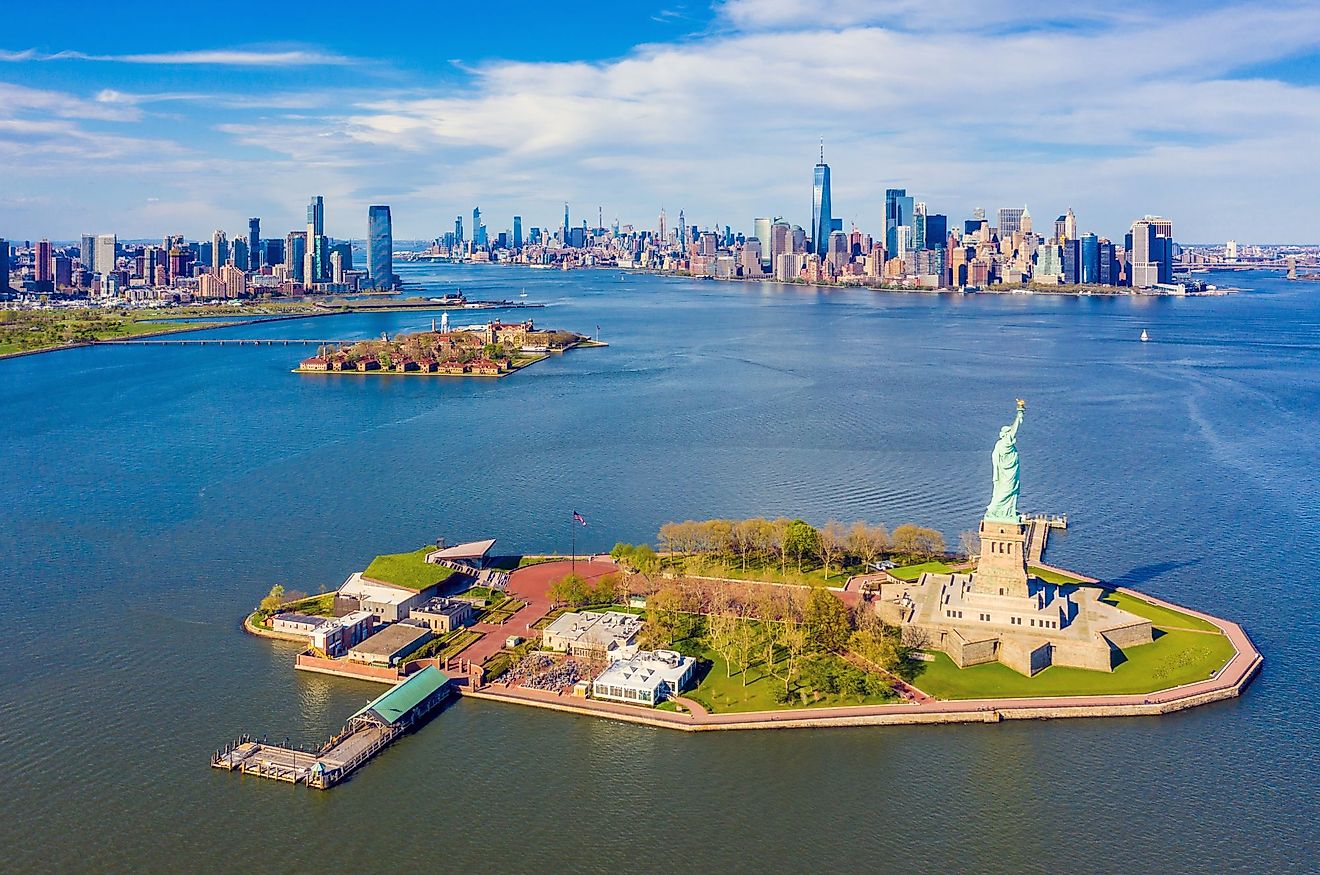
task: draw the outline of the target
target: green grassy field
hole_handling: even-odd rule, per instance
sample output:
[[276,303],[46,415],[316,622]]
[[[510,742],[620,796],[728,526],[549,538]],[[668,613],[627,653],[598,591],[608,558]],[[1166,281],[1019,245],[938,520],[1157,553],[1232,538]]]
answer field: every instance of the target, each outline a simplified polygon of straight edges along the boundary
[[898,579],[909,582],[916,582],[923,573],[947,574],[953,572],[953,567],[943,561],[931,561],[917,564],[898,567],[890,570],[889,573]]
[[762,662],[755,662],[748,670],[748,683],[744,687],[741,673],[726,678],[726,663],[720,655],[701,647],[701,658],[709,661],[710,669],[697,688],[682,695],[699,703],[712,713],[726,713],[777,710],[807,707],[828,707],[882,704],[897,700],[894,696],[872,696],[827,694],[818,700],[804,703],[797,697],[787,703],[778,702],[777,694],[783,685],[782,679],[770,675]]
[[1048,569],[1035,566],[1030,566],[1028,570],[1030,574],[1035,576],[1044,581],[1055,584],[1080,584],[1081,582],[1078,578]]
[[666,563],[689,575],[725,578],[758,582],[767,582],[806,586],[843,586],[852,575],[860,571],[858,567],[840,569],[836,565],[828,576],[822,568],[806,570],[800,573],[791,565],[785,572],[777,565],[768,566],[764,565],[750,566],[745,570],[738,564],[707,557],[675,557]]
[[[118,339],[201,326],[211,328],[235,323],[217,321],[191,321],[185,316],[165,322],[158,321],[165,315],[158,311],[119,311],[84,308],[53,310],[0,310],[0,354],[47,349],[79,342]],[[199,314],[189,314],[195,319]]]
[[1129,612],[1151,620],[1156,627],[1171,629],[1190,629],[1217,633],[1217,627],[1205,620],[1185,613],[1153,604],[1125,593],[1109,592],[1102,600]]
[[453,574],[453,570],[447,567],[425,562],[425,556],[436,548],[428,546],[412,552],[396,554],[384,554],[376,557],[363,573],[365,577],[407,589],[420,590],[445,580]]

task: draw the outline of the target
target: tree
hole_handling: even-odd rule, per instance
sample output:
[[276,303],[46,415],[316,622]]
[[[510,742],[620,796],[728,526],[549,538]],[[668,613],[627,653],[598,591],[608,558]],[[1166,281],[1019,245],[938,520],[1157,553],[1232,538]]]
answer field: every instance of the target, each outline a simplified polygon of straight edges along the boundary
[[587,603],[592,593],[587,583],[581,576],[574,574],[568,574],[552,583],[549,588],[548,593],[553,603],[560,604],[573,608],[579,607]]
[[665,647],[671,646],[675,639],[682,612],[682,595],[674,585],[670,584],[662,587],[647,598],[647,619],[646,630],[652,644],[656,646]]
[[706,637],[710,647],[724,659],[726,667],[726,677],[732,678],[733,673],[734,656],[737,646],[737,626],[741,624],[739,618],[732,614],[721,611],[707,615]]
[[258,611],[263,614],[268,616],[277,612],[284,603],[285,588],[279,584],[274,584],[268,594],[261,601],[258,607]]
[[925,560],[932,559],[946,552],[943,536],[935,530],[921,527],[909,523],[898,526],[893,532],[893,549],[900,554]]
[[889,535],[883,526],[870,526],[860,521],[853,524],[848,533],[846,540],[847,550],[859,560],[868,569],[872,568],[879,557],[889,546]]
[[793,520],[787,527],[784,540],[784,549],[785,553],[794,557],[797,563],[798,573],[802,573],[802,561],[804,556],[812,555],[816,552],[820,538],[819,532],[803,520]]
[[843,552],[846,535],[842,525],[834,520],[830,520],[819,532],[816,540],[815,551],[824,568],[826,579],[830,577],[830,569],[833,562]]
[[752,622],[745,618],[740,618],[733,630],[733,635],[731,643],[731,653],[742,676],[742,687],[747,685],[750,666],[753,654],[761,644],[764,637],[762,625]]
[[979,557],[980,553],[980,544],[979,533],[973,530],[965,530],[960,534],[958,552],[970,563],[975,563]]
[[820,588],[813,588],[808,596],[805,611],[805,620],[812,649],[833,652],[841,651],[847,646],[852,629],[848,609],[840,600],[827,590]]
[[[804,625],[798,619],[789,617],[773,625],[771,634],[767,638],[767,665],[769,672],[785,681],[784,691],[786,695],[790,692],[793,682],[797,676],[801,659],[808,647],[808,634]],[[776,663],[775,658],[777,653],[783,657]]]

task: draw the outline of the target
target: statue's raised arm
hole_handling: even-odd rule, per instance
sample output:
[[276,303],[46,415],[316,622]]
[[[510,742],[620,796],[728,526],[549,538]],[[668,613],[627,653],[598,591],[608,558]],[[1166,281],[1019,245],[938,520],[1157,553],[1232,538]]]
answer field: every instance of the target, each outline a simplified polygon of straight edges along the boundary
[[1015,418],[1011,425],[1007,427],[1009,436],[1011,441],[1015,442],[1017,433],[1024,417],[1025,403],[1024,399],[1017,399],[1017,409]]

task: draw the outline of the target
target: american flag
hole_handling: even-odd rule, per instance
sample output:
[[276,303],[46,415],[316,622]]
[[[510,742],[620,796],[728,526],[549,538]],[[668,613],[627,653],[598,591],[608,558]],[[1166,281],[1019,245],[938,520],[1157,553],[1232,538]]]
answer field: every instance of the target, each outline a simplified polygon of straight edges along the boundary
[[583,526],[586,526],[586,522],[582,515],[578,512],[575,509],[572,513],[572,518],[574,522],[579,523]]

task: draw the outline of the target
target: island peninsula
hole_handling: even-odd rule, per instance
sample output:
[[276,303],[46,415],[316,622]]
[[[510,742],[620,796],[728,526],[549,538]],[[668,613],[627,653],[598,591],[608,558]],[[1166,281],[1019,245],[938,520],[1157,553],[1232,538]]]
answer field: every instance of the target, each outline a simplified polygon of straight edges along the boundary
[[802,520],[708,520],[665,524],[655,546],[618,544],[608,556],[498,556],[493,539],[380,556],[330,594],[295,598],[275,588],[244,624],[249,632],[303,643],[295,668],[391,684],[391,690],[351,717],[343,732],[315,751],[275,747],[244,737],[213,754],[212,765],[322,788],[333,786],[401,733],[419,725],[441,702],[459,695],[689,731],[998,721],[1015,719],[1158,715],[1238,696],[1261,668],[1262,656],[1238,624],[1044,562],[1050,531],[1068,526],[1066,517],[1021,514],[1018,438],[1026,406],[1019,400],[1015,420],[1003,429],[992,453],[992,494],[977,533],[965,532],[959,551],[948,551],[939,532],[907,523],[890,530],[867,524],[813,526]]

